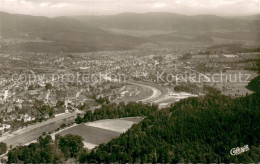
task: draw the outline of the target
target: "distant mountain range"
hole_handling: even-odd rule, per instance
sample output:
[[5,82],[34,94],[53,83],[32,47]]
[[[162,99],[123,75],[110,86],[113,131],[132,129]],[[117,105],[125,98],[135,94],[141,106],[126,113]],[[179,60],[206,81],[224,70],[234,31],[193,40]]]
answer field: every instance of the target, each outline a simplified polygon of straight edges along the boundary
[[[189,36],[193,38],[202,38],[199,36],[203,35],[203,38],[206,36],[210,38],[212,37],[237,40],[241,40],[260,41],[260,22],[259,15],[243,17],[223,17],[211,15],[200,15],[192,16],[182,15],[171,13],[144,13],[140,14],[134,13],[125,13],[116,15],[98,16],[76,16],[72,17],[82,22],[94,27],[98,27],[102,29],[111,30],[115,31],[117,30],[126,30],[145,31],[149,30],[168,31],[174,31],[174,33],[158,35],[154,35],[146,38],[155,41],[161,41],[165,39],[165,41],[182,41],[187,40],[184,36]],[[194,41],[194,39],[188,39],[188,41]],[[205,42],[205,39],[201,40]]]
[[90,50],[113,50],[130,49],[138,45],[147,42],[143,39],[129,36],[118,35],[90,26],[75,19],[63,17],[55,18],[49,18],[45,17],[11,14],[0,12],[0,19],[1,23],[0,28],[0,34],[2,38],[22,38],[26,39],[37,38],[52,42],[53,43],[35,43],[27,42],[19,44],[15,44],[11,46],[3,46],[3,49],[19,49],[31,51],[39,51],[42,46],[43,50],[41,51],[61,51],[76,52],[80,51],[84,52]]
[[86,23],[92,26],[108,29],[120,29],[143,30],[173,30],[183,32],[206,31],[235,30],[247,30],[259,28],[260,22],[259,20],[250,20],[245,18],[243,19],[226,17],[222,17],[211,15],[204,15],[190,16],[182,15],[171,13],[145,13],[141,14],[133,13],[124,13],[119,15],[97,16],[78,16],[72,17]]
[[[116,15],[98,16],[84,16],[62,17],[51,18],[38,16],[11,14],[0,12],[0,34],[1,38],[21,38],[29,40],[21,43],[3,44],[1,50],[8,50],[41,51],[60,52],[58,51],[69,52],[81,52],[103,50],[122,50],[131,49],[144,43],[151,42],[164,41],[212,41],[211,37],[216,37],[230,39],[260,40],[260,23],[259,16],[242,17],[222,17],[211,15],[207,15],[189,16],[170,13],[146,13],[142,14],[132,13],[125,13]],[[112,32],[111,30],[123,30],[146,31],[152,30],[169,32],[169,34],[153,35],[147,37],[139,36],[130,36],[125,33],[120,33]],[[38,38],[49,42],[37,42],[29,41],[33,38]]]
[[243,16],[231,17],[229,18],[236,19],[249,20],[260,20],[260,15],[252,15],[248,16]]

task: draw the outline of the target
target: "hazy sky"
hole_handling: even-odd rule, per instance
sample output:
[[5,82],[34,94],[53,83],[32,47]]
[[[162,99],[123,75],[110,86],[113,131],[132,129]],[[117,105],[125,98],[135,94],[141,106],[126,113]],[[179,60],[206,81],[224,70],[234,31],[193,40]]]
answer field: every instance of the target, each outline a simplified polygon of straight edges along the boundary
[[5,12],[22,14],[35,15],[49,16],[51,17],[55,16],[70,15],[95,15],[112,14],[116,14],[126,12],[136,12],[140,13],[145,12],[170,12],[189,15],[198,14],[204,14],[227,15],[241,15],[260,14],[260,0],[0,0],[0,10]]

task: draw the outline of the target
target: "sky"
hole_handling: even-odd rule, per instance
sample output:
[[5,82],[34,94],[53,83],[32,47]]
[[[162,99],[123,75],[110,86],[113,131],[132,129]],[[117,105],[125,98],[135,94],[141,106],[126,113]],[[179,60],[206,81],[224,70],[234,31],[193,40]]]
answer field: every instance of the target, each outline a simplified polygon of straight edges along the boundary
[[81,15],[111,15],[128,12],[140,13],[153,12],[169,12],[188,15],[197,15],[204,14],[226,16],[251,15],[256,14],[260,14],[260,0],[0,0],[0,11],[11,13],[31,15],[54,17],[58,16]]

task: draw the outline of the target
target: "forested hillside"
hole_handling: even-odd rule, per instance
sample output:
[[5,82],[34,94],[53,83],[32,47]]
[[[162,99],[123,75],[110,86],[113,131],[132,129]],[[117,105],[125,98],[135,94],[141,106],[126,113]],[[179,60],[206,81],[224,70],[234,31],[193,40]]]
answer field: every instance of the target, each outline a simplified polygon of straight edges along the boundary
[[[153,113],[143,121],[118,138],[113,140],[106,145],[99,146],[97,150],[93,151],[89,154],[81,155],[80,161],[83,162],[175,162],[201,162],[205,163],[216,162],[255,162],[260,161],[260,149],[259,145],[260,131],[260,98],[258,94],[254,94],[246,97],[240,98],[234,100],[228,97],[221,95],[196,98],[190,98],[179,102],[172,108]],[[234,157],[230,155],[230,149],[243,146],[249,145],[250,150]]]

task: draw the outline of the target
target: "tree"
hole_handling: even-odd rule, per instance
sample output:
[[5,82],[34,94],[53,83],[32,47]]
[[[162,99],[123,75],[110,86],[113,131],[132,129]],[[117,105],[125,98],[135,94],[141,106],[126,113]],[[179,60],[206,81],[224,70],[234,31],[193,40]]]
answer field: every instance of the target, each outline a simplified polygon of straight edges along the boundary
[[93,120],[93,116],[92,111],[87,111],[84,116],[84,122],[94,121]]
[[49,113],[48,113],[50,118],[54,117],[54,112],[55,112],[53,108],[50,108]]
[[49,90],[52,89],[52,85],[49,83],[47,83],[45,87],[47,89],[45,90]]
[[5,152],[6,154],[7,148],[7,144],[2,142],[0,142],[0,155],[4,154]]
[[67,159],[70,158],[76,158],[80,155],[79,154],[83,149],[84,148],[83,139],[81,136],[71,135],[73,134],[68,134],[63,137],[60,137],[59,140],[59,146],[60,150],[64,153],[64,155]]
[[34,90],[34,86],[32,85],[31,84],[28,88],[28,90]]
[[76,123],[79,124],[83,123],[83,120],[78,114],[75,120]]

